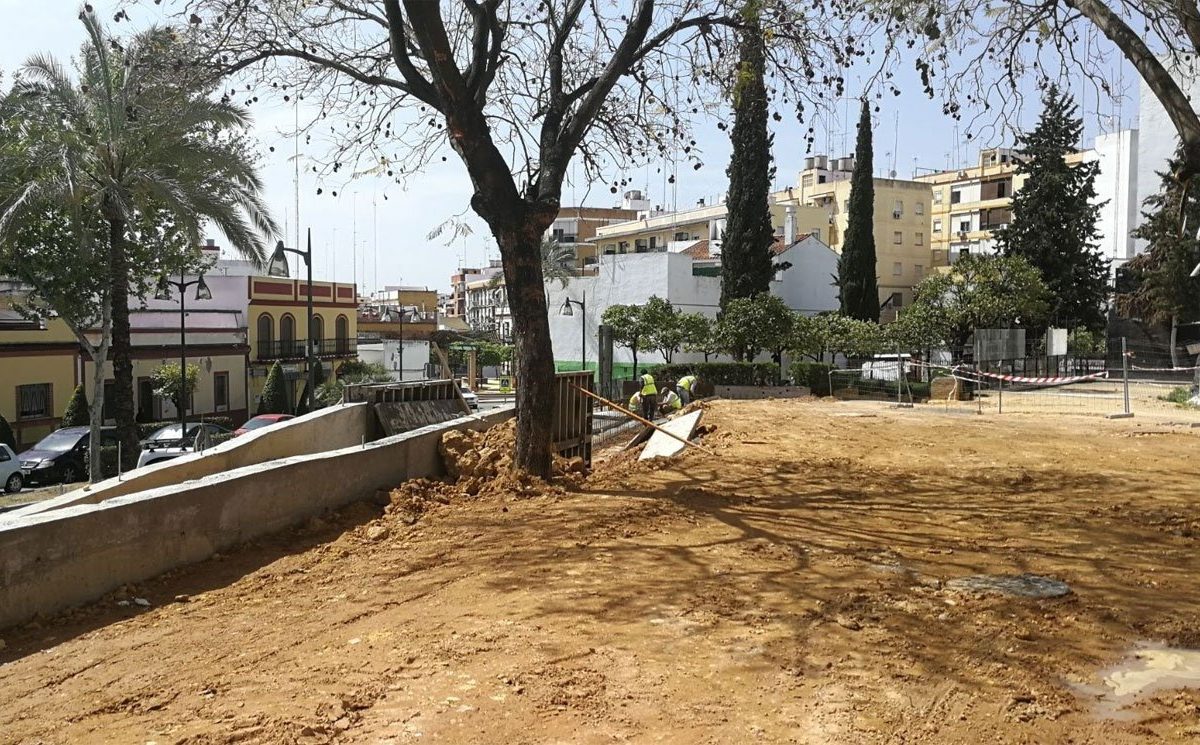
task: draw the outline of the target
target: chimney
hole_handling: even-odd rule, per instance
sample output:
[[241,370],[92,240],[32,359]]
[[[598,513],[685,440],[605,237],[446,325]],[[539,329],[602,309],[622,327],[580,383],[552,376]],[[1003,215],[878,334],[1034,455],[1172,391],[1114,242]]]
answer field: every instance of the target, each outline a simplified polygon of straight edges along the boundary
[[785,207],[784,238],[783,242],[785,247],[791,246],[795,240],[796,223],[796,211],[794,206],[789,205]]
[[705,199],[706,198],[702,197],[697,201],[697,206],[705,206]]

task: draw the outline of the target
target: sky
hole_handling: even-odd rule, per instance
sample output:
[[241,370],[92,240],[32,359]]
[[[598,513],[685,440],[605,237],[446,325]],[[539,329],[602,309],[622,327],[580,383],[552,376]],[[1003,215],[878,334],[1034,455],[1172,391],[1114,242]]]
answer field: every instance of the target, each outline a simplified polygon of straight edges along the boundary
[[[301,231],[312,228],[315,278],[343,282],[357,281],[362,293],[387,285],[416,285],[447,292],[454,267],[480,265],[500,255],[484,223],[469,212],[470,186],[463,164],[447,149],[447,162],[435,158],[432,166],[401,186],[385,178],[363,177],[348,183],[316,180],[316,174],[305,174],[302,154],[299,195]],[[960,126],[941,112],[941,103],[925,98],[909,62],[897,77],[903,96],[884,96],[875,115],[875,156],[877,176],[895,170],[899,178],[911,178],[919,167],[923,172],[964,165],[974,160],[980,147],[1012,144],[990,134],[992,141],[966,143]],[[74,55],[85,38],[76,0],[0,0],[0,65],[6,87],[12,73],[33,53],[47,52],[65,60]],[[705,164],[701,171],[681,167],[676,185],[666,184],[656,164],[625,174],[633,188],[646,188],[652,204],[682,208],[724,193],[730,149],[728,137],[713,121],[697,121],[695,136]],[[862,93],[862,83],[851,77],[846,98],[835,102],[818,119],[815,149],[810,154],[802,137],[805,127],[793,121],[772,122],[777,189],[793,184],[806,156],[820,154],[838,157],[852,154],[858,113],[855,98]],[[280,225],[285,225],[288,246],[296,243],[293,141],[287,133],[295,114],[291,107],[281,103],[254,107],[255,133],[260,141],[267,202]],[[1086,145],[1099,132],[1136,125],[1137,79],[1131,71],[1118,68],[1111,82],[1124,99],[1118,102],[1086,92],[1082,98]],[[563,205],[617,206],[606,184],[570,184],[564,187]],[[429,240],[426,235],[445,220],[464,213],[473,234],[448,242],[445,236]],[[127,9],[136,28],[162,21],[172,2],[165,0],[161,7],[146,2]],[[118,0],[91,0],[101,19],[111,19]],[[1037,110],[1022,112],[1022,122],[1032,122]],[[109,29],[126,34],[131,25],[123,23]],[[220,233],[210,235],[221,243]]]

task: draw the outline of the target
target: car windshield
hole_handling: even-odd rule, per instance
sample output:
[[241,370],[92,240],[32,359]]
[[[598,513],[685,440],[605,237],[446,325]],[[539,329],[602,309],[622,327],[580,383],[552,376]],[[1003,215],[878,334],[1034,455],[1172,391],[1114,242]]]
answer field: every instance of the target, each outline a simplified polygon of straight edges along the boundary
[[49,435],[36,444],[34,449],[55,452],[67,452],[76,446],[85,435],[86,433],[64,431],[60,430]]
[[275,423],[276,420],[256,417],[248,421],[243,425],[242,429],[247,430],[251,430],[263,427]]
[[[181,425],[177,424],[171,424],[161,428],[150,435],[149,440],[175,440],[180,439]],[[187,431],[190,434],[194,434],[199,423],[189,423]]]

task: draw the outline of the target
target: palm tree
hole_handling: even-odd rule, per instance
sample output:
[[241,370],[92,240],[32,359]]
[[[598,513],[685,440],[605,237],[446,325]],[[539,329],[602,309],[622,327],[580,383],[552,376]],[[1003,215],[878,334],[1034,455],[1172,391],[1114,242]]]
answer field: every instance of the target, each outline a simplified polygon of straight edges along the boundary
[[[74,176],[107,224],[108,267],[112,309],[113,409],[121,438],[124,458],[136,457],[137,431],[134,419],[129,304],[131,283],[143,283],[154,266],[131,260],[165,240],[164,232],[190,246],[199,246],[202,228],[209,221],[221,230],[235,251],[261,264],[277,228],[261,197],[262,185],[240,136],[251,123],[247,111],[224,100],[209,99],[214,82],[195,73],[199,68],[187,63],[188,48],[169,30],[152,28],[133,37],[125,46],[108,36],[91,11],[79,14],[89,36],[79,59],[77,81],[50,55],[30,57],[12,93],[29,117],[42,117],[47,129],[58,129],[79,170]],[[59,188],[50,183],[27,185],[30,192]],[[47,182],[68,181],[60,174]]]
[[545,282],[558,281],[563,289],[570,281],[576,275],[575,268],[576,257],[572,249],[559,243],[555,239],[547,237],[542,239],[541,248],[541,258],[544,280]]

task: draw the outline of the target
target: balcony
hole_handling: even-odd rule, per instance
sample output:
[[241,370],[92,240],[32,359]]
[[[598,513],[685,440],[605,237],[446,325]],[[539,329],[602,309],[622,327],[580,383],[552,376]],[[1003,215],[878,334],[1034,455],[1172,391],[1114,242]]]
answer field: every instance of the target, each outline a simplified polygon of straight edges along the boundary
[[[305,345],[307,340],[298,339],[296,340],[266,341],[259,341],[256,347],[258,361],[288,360],[301,360],[305,358]],[[357,339],[327,339],[314,342],[314,352],[317,357],[343,357],[357,355]]]

